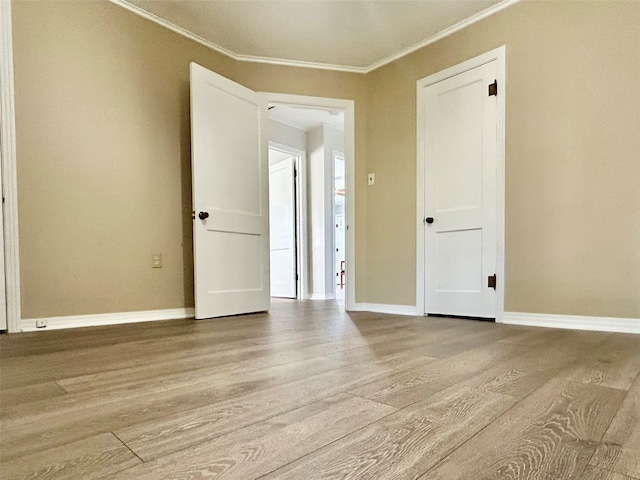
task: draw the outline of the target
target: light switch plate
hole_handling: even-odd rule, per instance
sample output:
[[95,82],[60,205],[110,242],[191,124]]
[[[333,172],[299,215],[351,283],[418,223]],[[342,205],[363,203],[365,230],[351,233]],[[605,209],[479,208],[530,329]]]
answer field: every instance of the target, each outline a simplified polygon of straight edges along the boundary
[[370,186],[375,184],[375,174],[373,173],[369,173],[368,176],[368,185]]

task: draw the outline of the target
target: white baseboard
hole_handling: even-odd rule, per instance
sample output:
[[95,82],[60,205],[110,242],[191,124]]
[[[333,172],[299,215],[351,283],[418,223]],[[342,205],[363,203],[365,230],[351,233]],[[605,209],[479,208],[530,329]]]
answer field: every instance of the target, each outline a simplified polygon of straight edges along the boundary
[[311,300],[328,300],[335,299],[335,297],[331,294],[321,294],[311,293],[308,298]]
[[[51,317],[39,319],[23,319],[20,324],[22,332],[38,331],[108,325],[189,318],[194,317],[194,308],[179,308],[173,309],[72,316],[60,317]],[[640,334],[640,318],[597,317],[545,314],[513,312],[505,312],[502,323],[506,324],[565,329],[601,331]],[[416,316],[416,306],[367,303],[356,303],[351,311],[363,311],[379,313]],[[45,320],[47,326],[43,328],[36,328],[36,320]]]
[[356,303],[351,310],[354,311],[363,311],[379,313],[414,316],[418,314],[415,306],[402,305],[367,303]]
[[581,330],[587,330],[611,332],[630,333],[640,334],[640,319],[634,318],[598,317],[546,314],[511,312],[505,312],[502,323],[507,324],[554,328]]
[[[52,317],[36,319],[21,319],[20,331],[24,332],[37,331],[95,326],[99,326],[143,322],[165,320],[190,318],[194,317],[194,308],[178,308],[174,309],[145,311],[111,313],[103,314],[83,315],[60,317]],[[36,320],[44,320],[47,326],[42,328],[36,328]]]

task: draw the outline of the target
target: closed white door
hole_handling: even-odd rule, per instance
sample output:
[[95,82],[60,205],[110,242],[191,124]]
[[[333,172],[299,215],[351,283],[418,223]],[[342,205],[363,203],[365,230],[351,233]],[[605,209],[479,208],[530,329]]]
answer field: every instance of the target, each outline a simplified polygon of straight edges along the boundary
[[270,304],[269,281],[268,168],[267,139],[264,134],[267,116],[266,99],[261,95],[196,64],[191,63],[192,196],[194,209],[194,264],[195,316],[199,319],[269,310]]
[[295,199],[295,180],[294,159],[290,157],[269,167],[270,252],[271,268],[271,297],[296,298],[297,262],[296,256]]
[[495,318],[495,289],[490,286],[490,277],[496,273],[496,226],[497,96],[490,95],[489,86],[496,79],[496,61],[481,66],[426,87],[424,92],[425,138],[424,150],[425,154],[425,313],[435,314]]

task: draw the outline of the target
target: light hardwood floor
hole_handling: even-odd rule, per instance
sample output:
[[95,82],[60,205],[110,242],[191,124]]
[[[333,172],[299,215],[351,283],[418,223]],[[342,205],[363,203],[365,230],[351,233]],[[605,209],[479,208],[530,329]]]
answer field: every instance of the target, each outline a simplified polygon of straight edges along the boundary
[[620,480],[640,479],[640,336],[507,326],[475,321],[341,312],[334,301],[275,301],[271,313],[204,321],[185,320],[2,336],[0,342],[0,479],[207,479],[418,479],[422,480],[545,479]]

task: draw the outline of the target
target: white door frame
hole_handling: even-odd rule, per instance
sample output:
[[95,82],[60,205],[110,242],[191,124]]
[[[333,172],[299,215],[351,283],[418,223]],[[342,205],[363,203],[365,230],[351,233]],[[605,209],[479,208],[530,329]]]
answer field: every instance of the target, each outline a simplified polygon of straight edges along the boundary
[[345,115],[344,134],[345,180],[346,189],[345,198],[346,240],[346,250],[345,254],[346,262],[346,279],[345,310],[355,310],[355,285],[356,279],[355,268],[355,106],[354,101],[341,99],[262,92],[266,95],[269,104],[278,104],[293,107],[309,107],[318,109],[343,111]]
[[307,186],[306,182],[307,174],[307,167],[306,152],[290,146],[271,141],[269,141],[269,148],[291,155],[294,159],[294,168],[297,173],[295,180],[295,213],[296,217],[295,246],[296,250],[297,286],[296,298],[301,300],[309,298],[308,285],[308,265],[307,204]]
[[0,154],[2,165],[2,193],[4,200],[3,208],[4,226],[4,272],[0,272],[5,278],[5,291],[0,293],[6,296],[7,332],[19,332],[21,316],[20,288],[19,249],[18,224],[16,156],[15,111],[13,61],[11,1],[0,1],[0,112],[1,116],[0,125],[1,148]]
[[425,236],[424,219],[426,214],[425,209],[425,153],[424,149],[425,133],[425,118],[424,111],[425,91],[426,87],[490,62],[496,61],[498,91],[497,100],[497,122],[496,197],[496,271],[497,279],[495,315],[497,323],[503,323],[505,280],[504,258],[505,244],[505,127],[506,57],[506,48],[504,45],[495,49],[417,81],[417,164],[416,175],[417,179],[416,258],[416,314],[425,316]]

